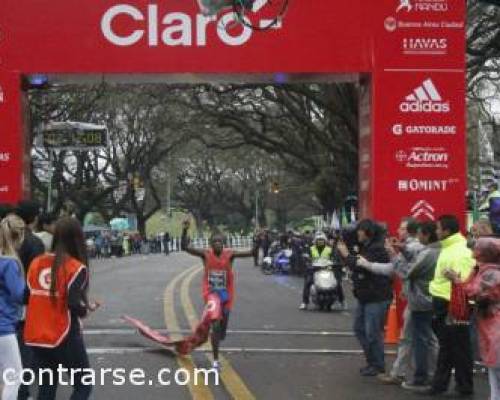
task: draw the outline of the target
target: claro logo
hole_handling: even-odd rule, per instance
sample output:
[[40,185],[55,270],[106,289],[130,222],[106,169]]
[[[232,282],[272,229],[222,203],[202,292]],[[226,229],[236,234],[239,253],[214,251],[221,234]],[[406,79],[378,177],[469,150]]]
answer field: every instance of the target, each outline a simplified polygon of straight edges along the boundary
[[[158,4],[148,4],[146,12],[134,6],[127,4],[118,4],[108,9],[101,18],[101,30],[106,40],[117,46],[132,46],[144,41],[150,47],[155,47],[160,45],[171,46],[197,46],[201,47],[207,45],[207,28],[213,24],[219,39],[225,44],[231,46],[240,46],[248,42],[252,36],[253,30],[249,27],[242,25],[230,33],[226,28],[235,24],[235,17],[232,12],[224,14],[218,21],[216,17],[209,17],[199,14],[193,19],[190,15],[180,12],[171,12],[160,15]],[[121,30],[116,30],[119,20]]]

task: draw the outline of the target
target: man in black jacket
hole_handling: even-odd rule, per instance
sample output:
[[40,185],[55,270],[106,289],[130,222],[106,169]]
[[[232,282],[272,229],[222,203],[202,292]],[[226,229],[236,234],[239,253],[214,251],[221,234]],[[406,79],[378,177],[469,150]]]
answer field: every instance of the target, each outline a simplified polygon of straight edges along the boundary
[[[357,254],[350,254],[346,244],[341,241],[338,245],[339,252],[352,272],[352,276],[354,288],[354,295],[358,301],[354,324],[355,334],[363,349],[368,365],[360,370],[362,376],[375,376],[385,371],[384,344],[384,326],[387,312],[392,300],[392,280],[388,277],[374,274],[362,268],[357,265]],[[390,259],[384,245],[384,238],[383,229],[372,220],[366,219],[359,222],[356,229],[357,236],[360,247],[359,255],[372,262],[388,263]]]
[[[16,214],[23,219],[26,225],[24,240],[19,251],[19,257],[24,267],[25,274],[27,275],[29,267],[33,259],[45,252],[45,247],[41,239],[33,233],[33,229],[37,224],[40,211],[40,207],[38,203],[33,201],[21,201],[17,206],[15,210]],[[28,368],[33,367],[33,359],[32,350],[24,344],[24,320],[19,322],[17,333],[23,367]],[[18,400],[22,400],[30,398],[29,385],[21,385],[18,395]]]

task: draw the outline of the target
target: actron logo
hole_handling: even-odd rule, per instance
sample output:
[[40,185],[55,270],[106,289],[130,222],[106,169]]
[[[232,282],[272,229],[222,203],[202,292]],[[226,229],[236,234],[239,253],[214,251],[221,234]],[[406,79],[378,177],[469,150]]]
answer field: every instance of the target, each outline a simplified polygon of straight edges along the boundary
[[407,151],[403,150],[400,150],[395,153],[395,158],[398,162],[403,164],[408,168],[414,169],[415,168],[427,168],[436,169],[434,168],[447,169],[449,166],[450,156],[448,151],[444,148],[440,147],[413,147]]
[[432,80],[429,78],[424,81],[421,85],[413,90],[413,92],[406,97],[404,102],[400,103],[400,111],[404,113],[450,113],[450,103],[443,100]]

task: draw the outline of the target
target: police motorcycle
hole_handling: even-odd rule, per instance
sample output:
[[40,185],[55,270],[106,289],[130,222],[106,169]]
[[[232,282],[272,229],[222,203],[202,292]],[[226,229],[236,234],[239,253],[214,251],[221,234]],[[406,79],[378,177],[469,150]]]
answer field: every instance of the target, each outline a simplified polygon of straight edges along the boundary
[[283,249],[270,256],[264,257],[262,264],[262,273],[269,275],[277,273],[289,273],[291,268],[291,257],[293,253],[291,249]]
[[332,261],[327,259],[319,258],[312,263],[312,268],[314,272],[313,279],[313,284],[310,291],[310,303],[315,304],[318,309],[330,311],[337,298],[337,287],[339,283],[337,282],[333,269],[334,265]]
[[276,254],[274,261],[274,272],[277,273],[289,273],[291,268],[291,258],[293,253],[291,249],[283,249]]

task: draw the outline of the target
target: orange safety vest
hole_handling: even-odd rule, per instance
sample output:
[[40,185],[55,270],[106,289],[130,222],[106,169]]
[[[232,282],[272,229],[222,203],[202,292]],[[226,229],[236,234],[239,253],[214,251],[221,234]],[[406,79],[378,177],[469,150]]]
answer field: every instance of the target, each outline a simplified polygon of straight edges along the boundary
[[206,304],[210,292],[214,285],[222,287],[216,287],[213,289],[224,288],[228,291],[229,298],[224,307],[230,310],[232,308],[234,297],[234,279],[231,261],[232,261],[233,253],[231,249],[223,249],[220,258],[216,256],[212,248],[204,253],[205,267],[203,285],[203,296]]
[[55,256],[51,254],[44,254],[34,259],[30,265],[27,279],[27,283],[30,290],[30,296],[27,309],[24,333],[24,337],[26,344],[39,347],[54,348],[61,344],[68,334],[71,324],[71,316],[68,305],[68,294],[69,288],[80,271],[86,267],[78,260],[68,257],[58,270],[55,296],[51,296],[50,292],[51,278],[51,268]]

